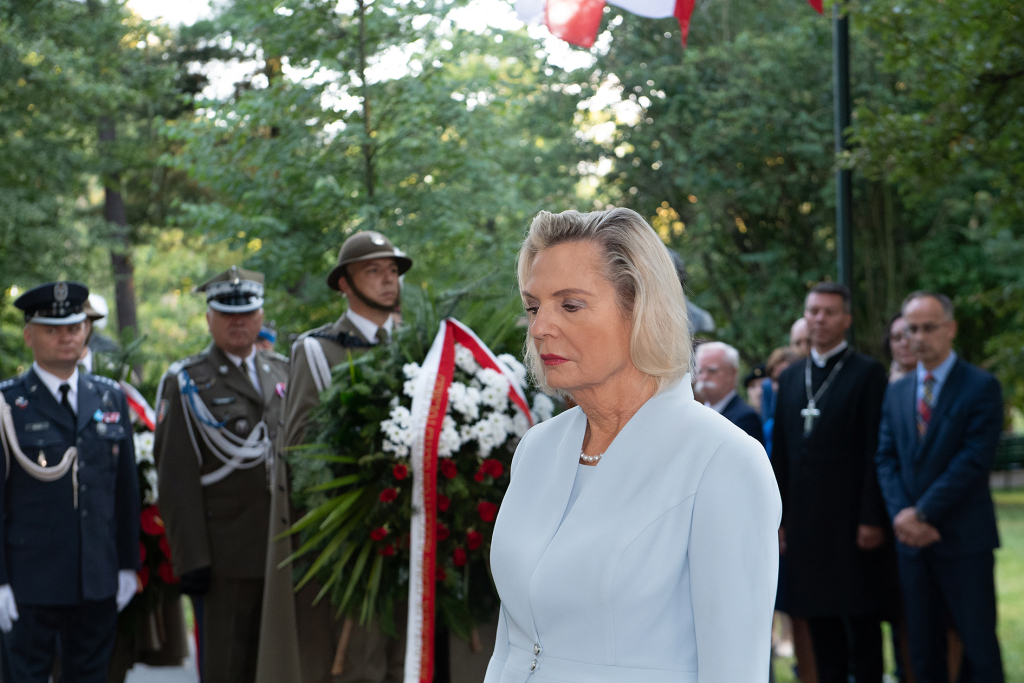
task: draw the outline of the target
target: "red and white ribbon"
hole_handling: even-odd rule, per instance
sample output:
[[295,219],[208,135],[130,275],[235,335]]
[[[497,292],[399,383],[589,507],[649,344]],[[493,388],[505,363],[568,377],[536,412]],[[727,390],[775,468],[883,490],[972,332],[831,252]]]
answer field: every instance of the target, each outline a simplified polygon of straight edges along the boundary
[[432,683],[434,671],[434,625],[437,554],[436,550],[438,445],[448,402],[448,394],[455,367],[455,342],[469,348],[479,366],[501,372],[510,382],[509,397],[530,421],[530,412],[524,391],[515,376],[468,327],[449,317],[443,321],[416,379],[411,411],[413,428],[417,431],[411,454],[413,489],[410,552],[409,606],[404,683]]
[[155,431],[156,419],[155,412],[140,392],[134,387],[128,383],[122,380],[119,383],[126,396],[129,407],[139,420],[147,427],[149,431]]

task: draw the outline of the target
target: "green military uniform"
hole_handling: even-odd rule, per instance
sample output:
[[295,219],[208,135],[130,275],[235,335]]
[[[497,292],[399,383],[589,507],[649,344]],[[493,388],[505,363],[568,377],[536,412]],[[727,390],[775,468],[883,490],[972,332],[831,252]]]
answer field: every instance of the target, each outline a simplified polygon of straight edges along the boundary
[[[162,381],[158,401],[154,452],[159,474],[159,503],[171,549],[173,569],[184,585],[203,586],[192,592],[202,595],[201,656],[204,683],[250,683],[254,680],[258,651],[271,504],[277,450],[289,361],[276,353],[256,351],[238,365],[221,349],[213,344],[203,352],[173,364]],[[211,297],[209,306],[224,313],[248,313],[262,306],[262,275],[233,269],[210,282],[232,281],[240,283],[259,281],[258,298],[252,292],[216,290],[221,302]]]
[[[366,629],[350,622],[341,675],[331,675],[344,627],[344,621],[335,619],[335,610],[327,598],[312,606],[320,587],[312,582],[295,595],[290,568],[276,569],[294,548],[294,538],[274,543],[268,556],[267,587],[264,603],[264,623],[288,624],[292,637],[272,640],[265,638],[261,644],[257,683],[276,683],[280,681],[311,683],[400,682],[403,678],[404,656],[404,624],[398,624],[403,636],[398,639],[386,638],[375,625]],[[310,411],[318,404],[321,390],[330,383],[330,369],[347,360],[350,352],[355,356],[391,336],[382,327],[371,340],[346,313],[337,321],[302,334],[293,346],[284,417],[282,450],[306,442]],[[347,240],[340,253],[338,265],[328,277],[328,285],[337,291],[337,282],[347,264],[374,258],[395,258],[403,274],[411,265],[411,261],[378,232],[359,232]],[[286,531],[296,513],[291,509],[289,492],[275,487],[271,536]],[[282,461],[278,466],[278,477],[288,477]]]

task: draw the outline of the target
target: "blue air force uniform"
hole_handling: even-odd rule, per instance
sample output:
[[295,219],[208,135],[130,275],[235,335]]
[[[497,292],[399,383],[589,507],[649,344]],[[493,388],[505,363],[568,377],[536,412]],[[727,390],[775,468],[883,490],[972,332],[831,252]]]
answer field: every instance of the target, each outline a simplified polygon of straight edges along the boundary
[[[75,681],[105,683],[115,633],[120,570],[139,570],[139,499],[133,438],[127,401],[118,384],[102,376],[76,372],[63,381],[34,364],[29,371],[0,385],[14,428],[3,435],[5,458],[0,460],[4,476],[0,497],[3,522],[0,526],[0,587],[11,587],[19,615],[10,632],[3,634],[5,666],[15,682],[47,682],[55,652],[60,651],[63,676]],[[86,288],[78,283],[49,283],[26,294],[45,289],[52,293],[43,315],[33,308],[34,300],[15,302],[26,307],[26,321],[56,320],[39,324],[74,324],[74,303]],[[78,450],[64,474],[49,482],[72,446]],[[62,297],[72,306],[48,305],[50,299]],[[67,391],[46,383],[67,383]],[[19,447],[27,463],[14,452]],[[76,400],[64,399],[65,391]]]

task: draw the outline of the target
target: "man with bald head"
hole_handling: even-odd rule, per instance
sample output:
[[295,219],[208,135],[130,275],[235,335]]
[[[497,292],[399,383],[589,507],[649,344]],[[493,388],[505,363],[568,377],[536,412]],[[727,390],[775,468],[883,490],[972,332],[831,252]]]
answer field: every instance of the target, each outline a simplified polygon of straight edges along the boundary
[[739,365],[739,354],[735,348],[722,342],[706,342],[696,348],[697,384],[694,390],[705,398],[705,405],[714,409],[763,444],[764,440],[761,422],[756,412],[737,394],[736,387]]
[[810,332],[806,318],[801,317],[792,324],[789,337],[790,341],[790,346],[804,356],[810,355],[811,343]]
[[994,376],[960,359],[951,347],[958,331],[952,302],[946,295],[920,290],[909,295],[901,308],[913,351],[918,359],[917,370],[890,385],[885,396],[876,461],[879,481],[895,531],[911,661],[916,680],[921,683],[945,683],[949,680],[946,652],[947,615],[951,616],[963,643],[965,663],[973,681],[1000,683],[1004,680],[999,643],[996,636],[996,606],[993,550],[1000,545],[988,480],[1003,424],[1003,403],[1000,385]]

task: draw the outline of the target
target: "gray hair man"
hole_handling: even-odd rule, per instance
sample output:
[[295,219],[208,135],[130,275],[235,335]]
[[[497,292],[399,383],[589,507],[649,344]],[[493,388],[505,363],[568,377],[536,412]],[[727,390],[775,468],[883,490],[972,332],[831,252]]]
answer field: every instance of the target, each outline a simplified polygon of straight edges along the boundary
[[740,359],[737,349],[723,342],[714,341],[702,344],[696,348],[696,371],[697,381],[695,390],[705,398],[705,405],[718,412],[763,444],[764,440],[761,422],[756,412],[738,395],[736,388]]

